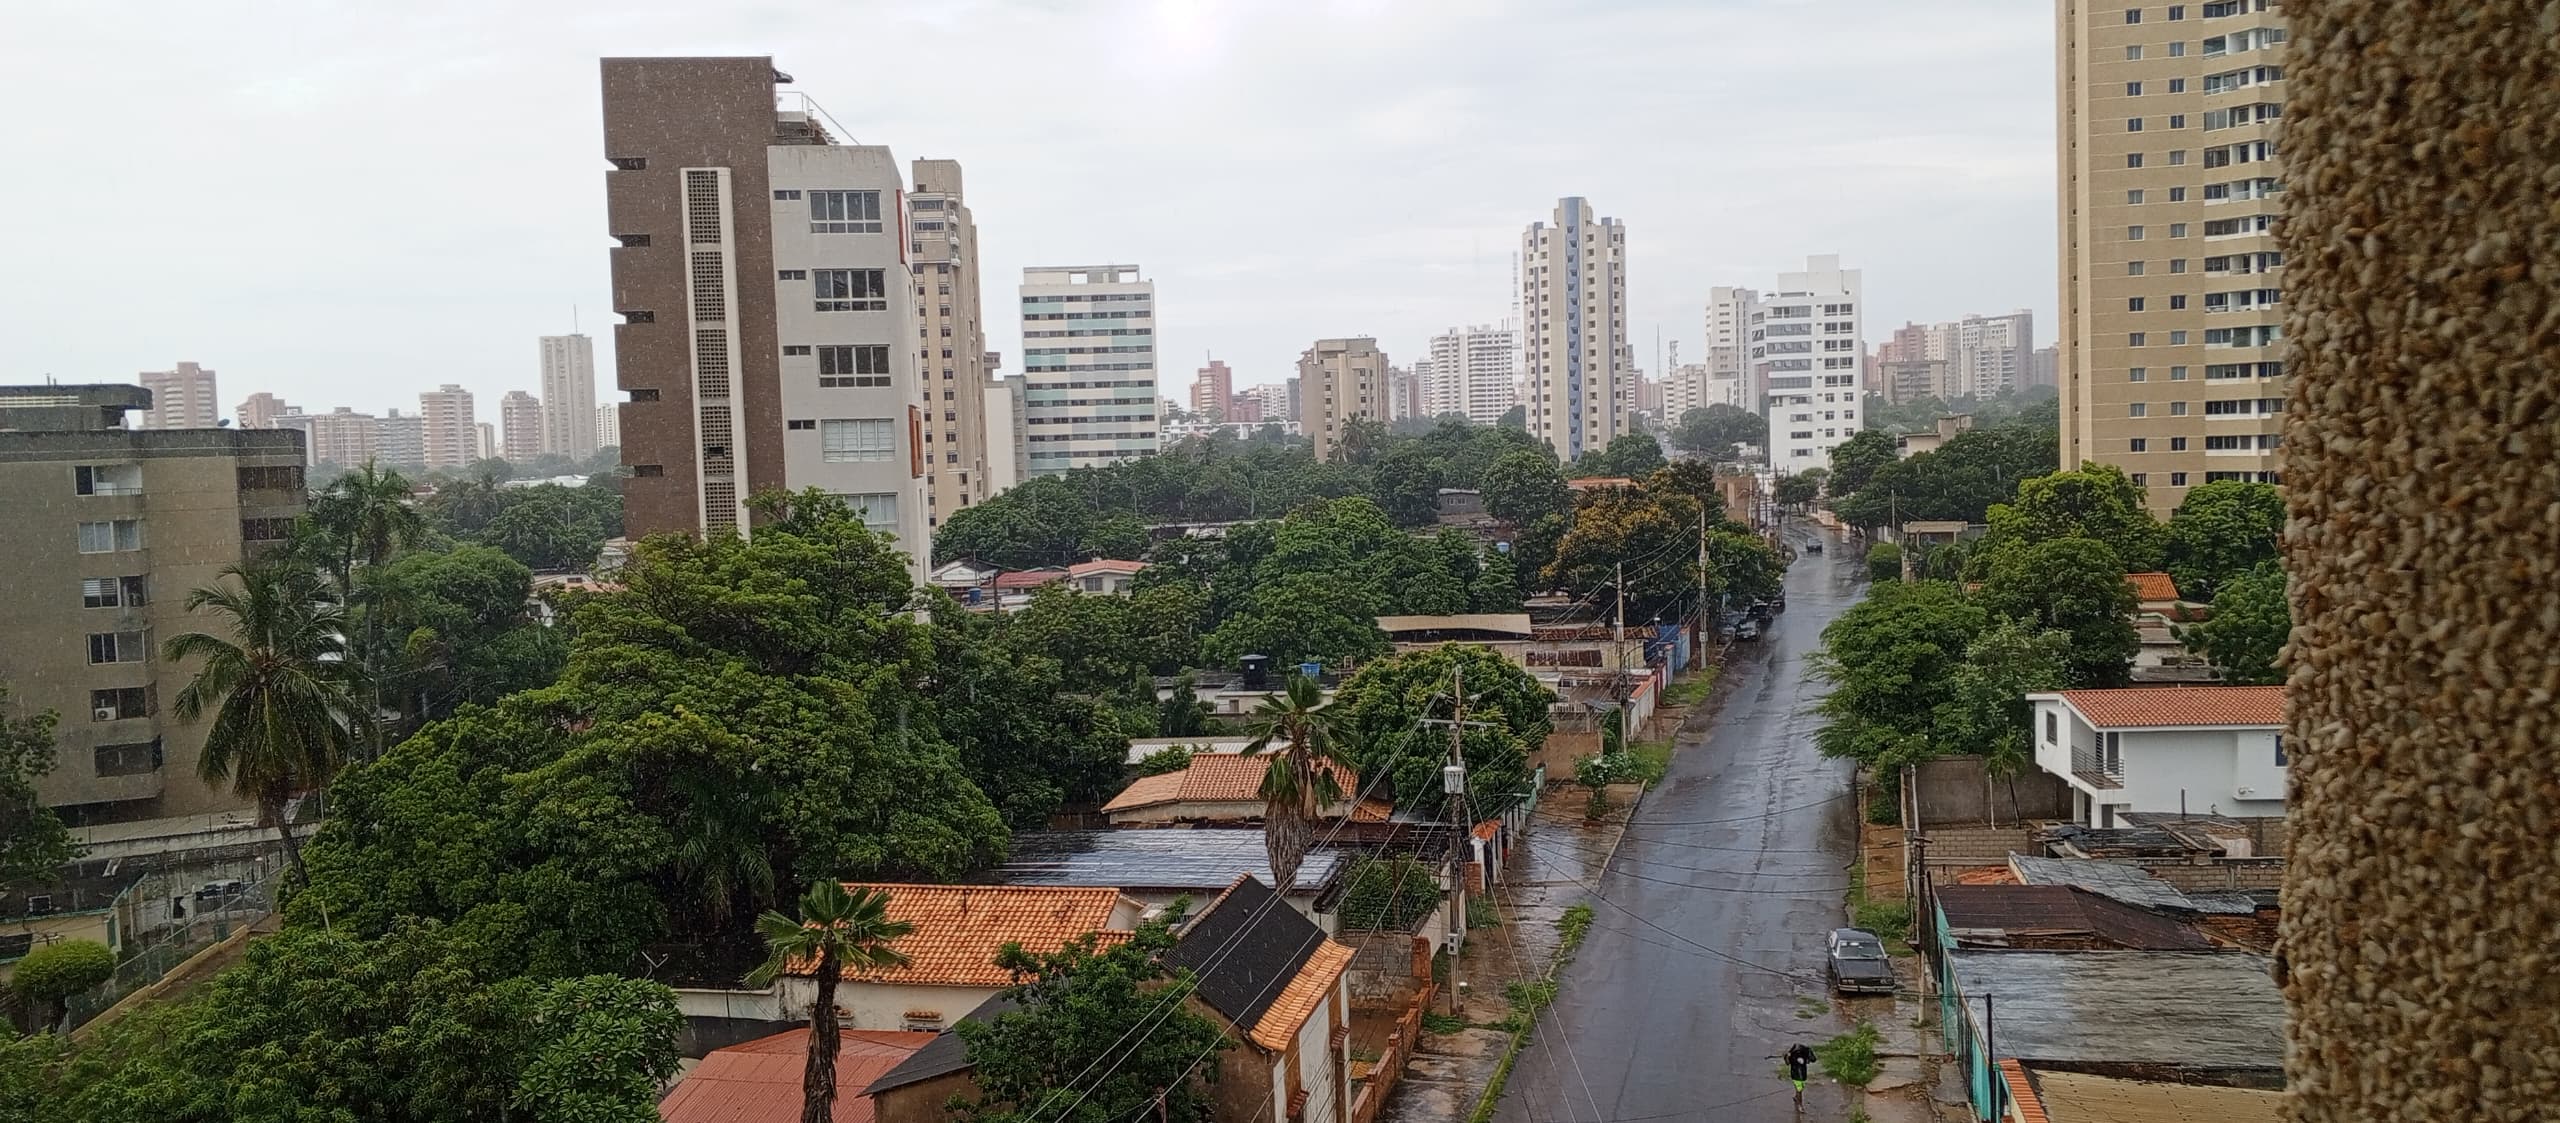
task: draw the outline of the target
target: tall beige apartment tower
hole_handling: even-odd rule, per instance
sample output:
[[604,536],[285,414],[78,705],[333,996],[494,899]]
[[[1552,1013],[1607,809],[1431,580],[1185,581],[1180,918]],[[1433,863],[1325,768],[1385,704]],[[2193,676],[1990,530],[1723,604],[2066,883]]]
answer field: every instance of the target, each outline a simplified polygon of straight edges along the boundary
[[928,485],[927,532],[950,514],[1002,490],[990,480],[984,389],[988,379],[980,290],[979,253],[973,215],[965,202],[962,167],[953,159],[918,159],[911,161],[912,193],[908,196],[917,312],[925,335],[919,351],[919,400],[925,422],[922,429]]
[[214,428],[218,423],[219,413],[216,373],[193,362],[177,362],[172,370],[141,372],[138,377],[140,384],[152,394],[151,406],[136,417],[132,427],[149,430]]
[[1190,392],[1189,408],[1195,413],[1207,414],[1215,411],[1223,420],[1233,396],[1233,384],[1232,371],[1224,361],[1211,359],[1198,370]]
[[1302,395],[1301,420],[1304,433],[1312,439],[1316,460],[1329,460],[1340,445],[1352,420],[1386,421],[1387,361],[1372,337],[1320,339],[1300,356],[1298,367]]
[[1528,432],[1545,441],[1559,458],[1570,462],[1628,432],[1635,394],[1633,366],[1626,335],[1625,230],[1617,219],[1600,217],[1583,197],[1560,198],[1551,222],[1533,222],[1523,234],[1521,260],[1525,341]]
[[[541,407],[540,450],[580,460],[593,456],[597,448],[594,410],[596,397],[591,338],[583,334],[540,337],[540,397]],[[508,439],[513,442],[512,427]]]
[[421,393],[420,400],[423,423],[423,464],[428,470],[464,468],[480,457],[480,444],[473,395],[459,385],[445,384],[434,391]]
[[523,464],[551,450],[546,443],[547,422],[543,402],[521,389],[506,392],[500,401],[501,455],[512,463]]
[[276,419],[294,411],[288,403],[271,393],[262,391],[250,395],[235,407],[235,426],[244,429],[267,429],[276,427]]
[[2061,401],[2060,458],[2065,467],[2092,461],[2121,467],[2143,486],[2156,514],[2173,510],[2190,487],[2217,480],[2280,482],[2280,416],[2284,390],[2280,306],[2282,257],[2274,237],[2282,182],[2275,144],[2285,95],[2285,24],[2274,0],[2231,0],[2167,5],[2132,0],[2059,0],[2060,311],[2056,375]]

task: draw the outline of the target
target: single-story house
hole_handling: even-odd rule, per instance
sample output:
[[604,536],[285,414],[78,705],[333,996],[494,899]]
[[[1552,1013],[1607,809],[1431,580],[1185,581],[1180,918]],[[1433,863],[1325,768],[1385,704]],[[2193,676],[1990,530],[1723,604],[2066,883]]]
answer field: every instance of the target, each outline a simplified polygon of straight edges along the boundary
[[2202,1119],[2220,1123],[2281,1123],[2283,1095],[2280,1091],[2123,1079],[2026,1066],[2013,1059],[2003,1059],[2000,1068],[2009,1094],[2002,1119],[2008,1123],[2193,1123]]
[[2189,650],[2176,634],[2176,627],[2199,622],[2210,615],[2209,606],[2184,599],[2170,573],[2152,571],[2126,574],[2126,579],[2135,594],[2136,606],[2133,620],[2140,643],[2133,664],[2136,682],[2209,682],[2215,676],[2209,661]]
[[1066,582],[1069,588],[1084,593],[1102,595],[1128,595],[1135,576],[1148,566],[1146,562],[1130,560],[1095,559],[1069,566],[1066,571]]
[[[846,973],[835,996],[849,1029],[938,1031],[1013,982],[1008,972],[994,964],[998,951],[1011,942],[1034,954],[1047,954],[1091,933],[1106,941],[1124,939],[1140,920],[1144,906],[1112,888],[1016,885],[848,884],[848,888],[886,890],[888,919],[911,924],[913,931],[890,945],[910,959],[905,966]],[[777,984],[779,1005],[784,1017],[801,1017],[814,1001],[814,982],[804,965],[787,971]]]
[[[1259,822],[1265,809],[1260,787],[1273,759],[1272,755],[1195,756],[1183,770],[1138,778],[1100,808],[1114,826],[1158,825],[1217,822]],[[1326,819],[1358,814],[1385,820],[1392,808],[1369,801],[1353,807],[1360,786],[1356,774],[1344,764],[1327,761],[1340,796],[1318,808]]]
[[2237,817],[2278,816],[2284,814],[2287,764],[2282,735],[2286,698],[2282,686],[2156,686],[2030,694],[2037,767],[2062,779],[2074,791],[2074,820],[2084,826],[2115,827],[2126,812],[2181,812]]
[[2283,1086],[2285,1006],[2265,956],[2237,951],[2173,952],[2127,950],[2045,951],[1955,949],[1941,954],[1940,1022],[1948,1051],[1979,1115],[2007,1112],[2006,1085],[1997,1086],[1992,1053],[2035,1069],[2205,1085],[2273,1089]]
[[1396,651],[1430,650],[1455,643],[1473,644],[1490,648],[1516,664],[1526,665],[1528,646],[1535,633],[1527,613],[1488,613],[1440,615],[1394,615],[1377,617],[1375,622]]
[[[1008,860],[987,875],[1000,884],[1109,887],[1142,904],[1151,916],[1181,898],[1189,897],[1195,909],[1245,876],[1273,882],[1262,830],[1237,828],[1189,830],[1097,830],[1030,832],[1013,835]],[[1290,890],[1279,895],[1286,905],[1330,932],[1338,930],[1331,890],[1351,864],[1345,850],[1315,847],[1304,856]]]
[[[1184,925],[1166,962],[1192,972],[1197,984],[1184,1003],[1222,1025],[1234,1043],[1219,1055],[1217,1080],[1206,1087],[1214,1100],[1211,1116],[1222,1123],[1282,1123],[1346,1119],[1350,1009],[1345,979],[1354,952],[1281,903],[1258,879],[1242,876]],[[945,1123],[944,1105],[954,1096],[975,1096],[966,1045],[957,1033],[948,1032],[867,1085],[881,1123]],[[1018,1008],[1010,997],[998,996],[969,1013],[969,1020],[993,1021]]]
[[[804,1075],[810,1031],[805,1027],[714,1050],[670,1089],[658,1107],[664,1123],[798,1123],[802,1116]],[[860,1089],[934,1040],[935,1033],[848,1030],[841,1032],[836,1067],[838,1090],[830,1115],[834,1123],[874,1123],[873,1100]]]
[[973,607],[991,607],[994,599],[993,585],[1002,572],[999,568],[964,559],[951,562],[935,568],[928,575],[928,583],[947,592],[962,604]]

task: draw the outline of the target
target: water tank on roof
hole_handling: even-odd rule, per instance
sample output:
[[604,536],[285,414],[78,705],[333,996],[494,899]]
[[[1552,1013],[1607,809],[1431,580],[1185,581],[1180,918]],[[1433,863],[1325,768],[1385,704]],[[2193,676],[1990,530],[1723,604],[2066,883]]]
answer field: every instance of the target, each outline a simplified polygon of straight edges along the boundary
[[1243,685],[1250,687],[1265,686],[1270,659],[1267,655],[1247,654],[1239,657],[1240,671]]

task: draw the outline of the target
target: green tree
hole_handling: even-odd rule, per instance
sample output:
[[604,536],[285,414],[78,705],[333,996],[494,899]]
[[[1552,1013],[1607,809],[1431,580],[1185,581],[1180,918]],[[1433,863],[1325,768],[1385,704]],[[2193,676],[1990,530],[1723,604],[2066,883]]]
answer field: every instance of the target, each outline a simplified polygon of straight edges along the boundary
[[836,1064],[841,1038],[835,994],[845,968],[866,971],[905,966],[909,959],[889,945],[912,932],[912,924],[887,918],[888,892],[867,888],[850,890],[840,881],[818,880],[801,899],[798,919],[773,910],[758,917],[757,926],[769,955],[748,977],[749,986],[765,987],[791,967],[807,964],[814,980],[815,996],[810,1013],[810,1034],[804,1070],[802,1123],[830,1123],[837,1094]]
[[167,640],[162,653],[168,661],[198,668],[175,698],[174,715],[187,724],[211,718],[199,760],[200,775],[209,784],[226,784],[257,802],[263,821],[277,831],[297,881],[308,880],[300,847],[287,816],[287,804],[294,796],[325,786],[349,760],[363,716],[336,675],[345,651],[341,611],[325,601],[317,580],[297,569],[232,566],[221,571],[219,584],[191,591],[186,602],[190,612],[210,610],[223,620],[225,635],[189,631]]
[[2072,653],[2071,636],[2061,631],[2043,630],[2020,620],[2001,620],[1977,636],[1965,651],[1964,662],[1949,679],[1946,700],[1935,709],[1933,739],[1937,751],[1985,757],[1988,779],[2008,779],[2014,818],[2017,808],[2014,776],[2033,765],[2032,708],[2025,695],[2062,689]]
[[1729,459],[1736,445],[1766,446],[1767,422],[1755,413],[1724,403],[1684,411],[1668,435],[1673,447],[1715,459]]
[[1440,907],[1442,896],[1436,876],[1426,864],[1408,856],[1389,859],[1363,857],[1355,860],[1344,880],[1345,887],[1338,913],[1343,929],[1352,932],[1409,932],[1414,921]]
[[2024,424],[2006,424],[1960,432],[1936,449],[1879,466],[1861,487],[1845,495],[1835,487],[1831,507],[1846,522],[1866,529],[1902,520],[1984,522],[1992,505],[2012,500],[2022,480],[2053,473],[2056,463],[2056,439],[2050,426],[2040,428]]
[[2190,489],[2165,527],[2165,565],[2183,594],[2192,600],[2211,601],[2224,584],[2276,559],[2286,516],[2283,499],[2275,484],[2215,480]]
[[2119,467],[2091,463],[2072,471],[2055,473],[2021,482],[2014,503],[1994,506],[1988,512],[1989,531],[1977,546],[1976,562],[1986,573],[1994,556],[2015,545],[2040,543],[2069,538],[2081,538],[2099,541],[2113,551],[2128,572],[2156,571],[2161,557],[2161,528],[2147,510],[2142,489]]
[[1578,467],[1580,475],[1616,476],[1640,479],[1663,467],[1666,461],[1659,442],[1650,434],[1635,432],[1622,434],[1612,439],[1604,449],[1596,453],[1587,453]]
[[1371,662],[1342,684],[1331,707],[1333,731],[1348,760],[1363,777],[1383,777],[1399,806],[1416,811],[1437,811],[1445,800],[1440,772],[1449,757],[1448,726],[1425,724],[1455,717],[1453,687],[1462,683],[1467,696],[1465,719],[1471,723],[1459,747],[1467,765],[1470,809],[1484,816],[1497,815],[1522,801],[1528,790],[1528,753],[1543,745],[1552,728],[1553,692],[1517,665],[1481,644],[1451,644],[1429,650],[1402,652]]
[[1630,605],[1630,615],[1649,614],[1662,599],[1694,593],[1699,577],[1695,566],[1701,517],[1697,503],[1685,496],[1656,494],[1643,489],[1611,487],[1587,491],[1543,578],[1552,586],[1579,593],[1615,586],[1620,565],[1624,566],[1629,599],[1646,602],[1643,606]]
[[1811,504],[1819,496],[1820,485],[1817,479],[1804,472],[1785,476],[1778,479],[1772,489],[1772,498],[1782,508],[1790,511],[1803,509]]
[[1510,524],[1521,527],[1549,515],[1563,515],[1571,510],[1572,500],[1564,476],[1552,458],[1541,452],[1526,450],[1506,454],[1487,469],[1479,485],[1487,513]]
[[2070,634],[2073,654],[2065,666],[2065,684],[2073,688],[2116,687],[2130,682],[2131,661],[2139,649],[2139,637],[2132,619],[2137,604],[2118,554],[2104,542],[2089,538],[2066,537],[2000,550],[1978,592],[1982,605],[1999,616]]
[[556,677],[566,655],[562,634],[531,619],[532,573],[522,564],[491,546],[461,545],[445,551],[413,551],[379,567],[369,567],[358,577],[367,625],[362,631],[380,635],[388,651],[363,660],[382,669],[390,706],[400,711],[408,724],[450,716],[463,703],[491,704],[508,694],[547,684]]
[[603,514],[590,496],[603,495],[588,489],[546,485],[510,490],[502,508],[480,531],[478,538],[533,569],[548,571],[584,570],[592,565],[608,535]]
[[1893,768],[1934,755],[1938,750],[1932,737],[1935,708],[1946,696],[1955,675],[1964,665],[1967,650],[1988,624],[1987,613],[1952,583],[1926,581],[1878,585],[1824,629],[1822,646],[1812,657],[1812,667],[1833,686],[1816,710],[1826,720],[1815,739],[1824,755],[1848,757],[1883,768]]
[[1710,531],[1707,540],[1709,570],[1714,590],[1735,602],[1770,600],[1781,590],[1784,577],[1784,565],[1767,541],[1731,523],[1722,523]]
[[1890,542],[1880,542],[1870,547],[1867,553],[1866,562],[1871,580],[1878,583],[1895,582],[1902,579],[1903,552],[1900,546]]
[[26,879],[50,877],[59,866],[76,858],[80,852],[57,815],[36,797],[36,782],[56,765],[56,715],[48,710],[20,716],[12,715],[7,684],[0,681],[0,887]]
[[1834,496],[1844,496],[1862,489],[1883,466],[1899,459],[1899,449],[1896,441],[1880,429],[1860,429],[1830,453],[1831,474],[1827,484]]
[[2210,660],[2228,683],[2251,685],[2275,685],[2286,681],[2280,656],[2292,629],[2284,571],[2270,560],[2223,584],[2211,602],[2211,618],[2180,630],[2180,637],[2190,648]]
[[93,989],[113,976],[116,958],[105,944],[85,939],[64,939],[40,946],[24,955],[14,966],[8,984],[31,1012],[31,1024],[39,1032],[54,1029],[63,1019],[67,1000]]
[[1489,549],[1481,557],[1477,574],[1468,589],[1469,610],[1478,613],[1513,613],[1521,610],[1523,599],[1513,552],[1500,549]]
[[1316,680],[1292,673],[1281,693],[1263,700],[1253,715],[1251,752],[1271,754],[1259,793],[1265,803],[1264,828],[1266,850],[1276,886],[1291,886],[1308,849],[1313,828],[1323,807],[1345,798],[1330,765],[1337,760],[1332,732],[1333,714]]
[[352,573],[357,562],[370,566],[384,564],[399,550],[414,547],[424,540],[428,529],[423,515],[411,499],[413,484],[395,470],[382,468],[371,461],[333,481],[312,501],[310,517],[339,548],[333,569],[341,594],[353,591]]
[[1142,924],[1130,939],[1102,948],[1090,935],[1053,954],[1034,956],[1008,946],[997,961],[1022,981],[1002,993],[1017,1006],[989,1020],[963,1020],[954,1030],[964,1040],[978,1099],[955,1105],[955,1117],[974,1123],[1117,1123],[1140,1119],[1177,1123],[1206,1123],[1214,1108],[1205,1086],[1220,1071],[1214,1054],[1232,1045],[1219,1025],[1175,997],[1197,986],[1189,972],[1166,965],[1165,956],[1175,943],[1164,922]]

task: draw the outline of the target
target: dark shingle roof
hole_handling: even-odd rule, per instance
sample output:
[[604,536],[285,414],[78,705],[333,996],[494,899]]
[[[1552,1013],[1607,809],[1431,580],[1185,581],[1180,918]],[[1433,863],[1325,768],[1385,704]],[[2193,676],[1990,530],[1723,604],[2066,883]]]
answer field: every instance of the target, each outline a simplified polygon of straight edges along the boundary
[[1165,959],[1169,965],[1190,969],[1197,978],[1196,995],[1235,1025],[1250,1030],[1326,940],[1325,932],[1284,903],[1258,878],[1245,876],[1189,924]]
[[[954,1028],[946,1030],[868,1085],[864,1093],[868,1096],[970,1068],[965,1041]],[[963,1017],[963,1021],[992,1022],[1003,1014],[1019,1009],[1019,1004],[1000,993],[988,999]]]
[[2192,925],[2067,885],[1958,885],[1939,886],[1936,897],[1950,929],[2002,932],[2011,938],[2038,936],[2088,936],[2127,948],[2145,950],[2205,950],[2213,945]]

